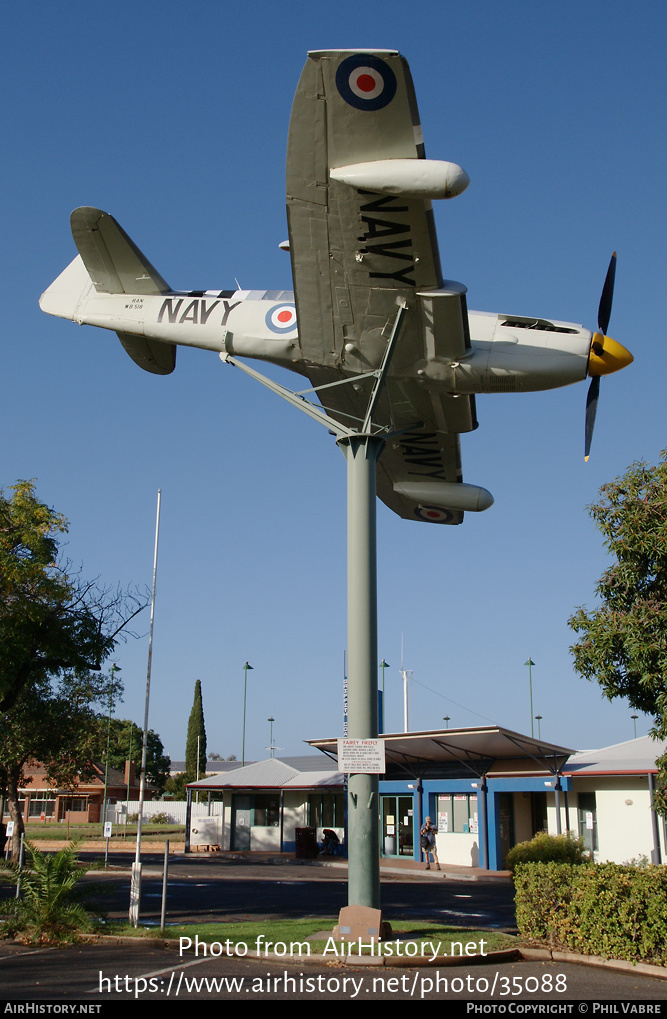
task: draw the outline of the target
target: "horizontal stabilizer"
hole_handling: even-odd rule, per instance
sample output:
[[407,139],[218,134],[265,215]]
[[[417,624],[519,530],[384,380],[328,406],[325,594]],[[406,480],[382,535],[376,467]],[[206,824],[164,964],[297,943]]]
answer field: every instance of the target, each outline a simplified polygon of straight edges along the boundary
[[[78,255],[42,295],[39,302],[42,310],[49,314],[84,324],[90,321],[91,305],[100,300],[85,264],[81,255]],[[176,346],[160,340],[118,331],[117,334],[124,348],[135,363],[148,372],[159,375],[167,375],[174,371],[176,360]],[[118,297],[118,301],[123,301],[123,297]]]
[[134,362],[143,369],[156,375],[168,375],[175,370],[177,346],[165,342],[128,333],[116,332],[122,345]]
[[146,295],[170,292],[170,287],[112,216],[92,207],[80,207],[71,214],[71,228],[75,243],[92,281],[99,293]]

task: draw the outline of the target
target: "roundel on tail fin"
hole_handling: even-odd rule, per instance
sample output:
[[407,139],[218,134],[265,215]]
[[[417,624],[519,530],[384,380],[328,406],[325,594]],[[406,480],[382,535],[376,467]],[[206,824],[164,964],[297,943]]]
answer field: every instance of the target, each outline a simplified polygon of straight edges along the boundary
[[341,62],[336,73],[336,86],[343,99],[350,105],[358,110],[374,111],[382,109],[392,101],[396,93],[397,85],[396,78],[388,63],[378,57],[368,54],[354,54]]

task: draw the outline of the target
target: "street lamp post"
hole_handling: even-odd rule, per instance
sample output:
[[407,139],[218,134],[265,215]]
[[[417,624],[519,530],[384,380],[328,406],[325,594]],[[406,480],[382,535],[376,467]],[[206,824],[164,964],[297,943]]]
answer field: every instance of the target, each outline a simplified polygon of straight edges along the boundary
[[448,729],[449,727],[450,716],[448,715],[442,717],[446,724],[446,728]]
[[532,678],[532,668],[535,664],[529,656],[529,659],[523,664],[529,667],[529,679],[530,701],[531,732],[531,737],[534,737],[533,705]]
[[382,687],[381,710],[381,715],[380,719],[379,732],[384,733],[385,731],[385,669],[391,666],[383,659],[380,664],[380,668],[382,669]]
[[273,730],[273,723],[275,720],[273,716],[271,716],[267,719],[270,724],[270,755],[272,759],[274,756]]
[[543,716],[539,715],[538,713],[535,717],[535,718],[538,722],[538,739],[542,740],[541,739],[541,721]]
[[636,727],[636,721],[638,717],[637,713],[630,716],[631,717],[633,721],[634,727],[634,736],[635,740],[637,738]]
[[125,827],[124,838],[127,838],[127,831],[130,796],[130,784],[132,759],[133,737],[134,723],[130,720],[130,730],[128,754],[127,767],[126,805],[125,816]]
[[111,664],[111,679],[109,695],[109,706],[107,730],[107,738],[105,768],[104,793],[103,799],[102,822],[103,830],[106,819],[108,784],[108,774],[110,743],[110,734],[111,718],[113,703],[113,694],[114,674],[118,671],[123,671],[114,663]]
[[242,744],[242,768],[245,763],[245,740],[246,718],[246,705],[247,683],[247,672],[254,669],[246,660],[243,667],[244,675],[244,688],[243,711],[243,721]]

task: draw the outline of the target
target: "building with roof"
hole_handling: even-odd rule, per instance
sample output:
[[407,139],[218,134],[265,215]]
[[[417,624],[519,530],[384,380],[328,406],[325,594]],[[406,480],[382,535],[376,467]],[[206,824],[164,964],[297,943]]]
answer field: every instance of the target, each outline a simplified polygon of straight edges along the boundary
[[643,857],[660,864],[667,858],[665,819],[657,816],[651,805],[657,767],[655,759],[665,753],[667,743],[645,736],[607,747],[573,754],[564,768],[564,775],[571,780],[574,796],[569,806],[568,822],[570,829],[581,835],[597,861],[622,863]]
[[[557,834],[568,831],[581,835],[597,860],[622,862],[644,856],[659,863],[665,856],[665,824],[652,809],[651,798],[657,758],[665,746],[646,737],[595,751],[578,752],[497,726],[384,735],[386,769],[380,784],[379,824],[381,854],[386,858],[420,859],[419,830],[428,814],[438,829],[437,846],[440,863],[501,870],[510,847],[545,829]],[[319,842],[324,828],[332,828],[345,845],[345,775],[337,770],[337,743],[336,739],[306,741],[323,753],[316,756],[276,758],[235,767],[188,786],[190,797],[196,791],[223,800],[214,806],[220,817],[208,828],[199,817],[189,827],[190,845],[217,844],[228,850],[295,852],[299,829],[312,828]]]
[[[99,822],[102,818],[105,783],[105,767],[104,762],[93,764],[93,774],[86,778],[77,778],[70,789],[55,786],[49,779],[43,764],[32,762],[23,768],[23,780],[19,790],[19,803],[25,823],[36,820],[51,821],[66,821],[72,824]],[[139,783],[133,762],[125,762],[124,772],[109,766],[107,776],[107,803],[112,804],[118,801],[139,800]],[[148,785],[146,795],[149,799],[155,790]]]
[[[511,846],[546,828],[548,802],[558,804],[554,817],[555,830],[562,830],[564,798],[571,784],[563,775],[563,768],[572,750],[497,726],[487,726],[384,735],[386,770],[380,785],[381,850],[384,856],[420,858],[419,833],[426,816],[430,816],[437,829],[437,851],[441,863],[500,870]],[[308,741],[330,756],[336,756],[336,739]]]
[[295,852],[298,829],[314,828],[320,840],[325,827],[335,830],[342,842],[344,838],[344,776],[333,769],[330,760],[321,754],[311,756],[274,758],[241,766],[239,761],[235,768],[188,785],[189,803],[194,793],[206,793],[210,801],[214,793],[222,802],[222,809],[215,820],[206,825],[201,818],[187,819],[186,850],[198,845],[218,844],[223,850]]

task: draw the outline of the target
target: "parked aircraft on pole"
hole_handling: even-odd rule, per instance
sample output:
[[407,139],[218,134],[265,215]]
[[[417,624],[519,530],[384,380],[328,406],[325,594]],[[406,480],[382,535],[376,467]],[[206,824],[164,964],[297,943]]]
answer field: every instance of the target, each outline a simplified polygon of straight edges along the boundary
[[110,214],[86,206],[71,213],[71,229],[79,254],[41,297],[40,307],[50,314],[115,331],[132,360],[155,375],[174,371],[178,345],[209,349],[235,364],[237,357],[264,360],[292,370],[310,382],[298,397],[316,396],[329,419],[354,432],[376,435],[385,442],[377,467],[377,494],[401,518],[458,525],[466,511],[484,510],[494,502],[486,488],[462,483],[459,435],[476,429],[475,395],[548,390],[591,378],[586,411],[585,455],[588,459],[601,377],[630,364],[633,355],[608,336],[616,258],[613,254],[600,301],[596,332],[571,323],[519,315],[468,312],[465,286],[442,277],[431,201],[456,197],[469,185],[467,173],[454,163],[426,158],[412,80],[407,62],[397,51],[311,51],[300,79],[292,109],[287,148],[287,212],[294,291],[266,290],[174,291]]

